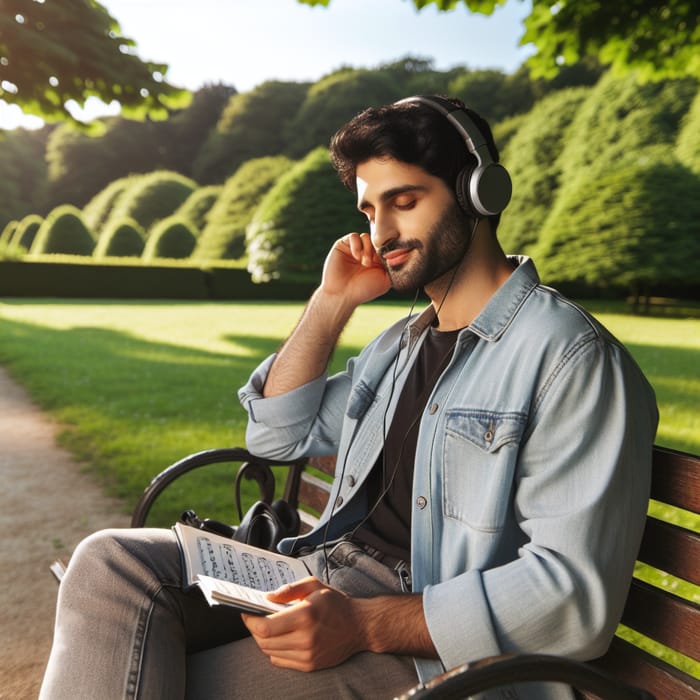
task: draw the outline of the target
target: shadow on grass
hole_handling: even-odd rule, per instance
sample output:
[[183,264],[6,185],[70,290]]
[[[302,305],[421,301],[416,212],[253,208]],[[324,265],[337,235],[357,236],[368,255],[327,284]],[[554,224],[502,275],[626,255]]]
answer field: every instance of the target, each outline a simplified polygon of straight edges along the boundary
[[[58,439],[100,479],[110,492],[123,500],[129,512],[145,486],[156,473],[187,454],[205,449],[243,444],[246,416],[236,397],[236,391],[264,355],[275,350],[277,340],[250,338],[236,339],[248,352],[232,355],[146,341],[127,333],[95,327],[58,330],[22,322],[0,320],[0,362],[27,388],[34,400],[66,426]],[[224,515],[212,506],[231,490],[231,469],[220,466],[193,476],[174,486],[172,495],[167,493],[153,522],[168,526],[185,507],[200,508],[205,515],[216,518]],[[230,520],[233,510],[229,507],[225,517]]]
[[[188,454],[206,449],[244,444],[246,414],[238,403],[236,392],[262,358],[277,350],[281,340],[248,334],[229,335],[226,339],[244,350],[234,355],[145,340],[125,332],[97,327],[85,327],[59,330],[23,322],[0,319],[0,361],[29,391],[36,401],[67,426],[60,440],[100,478],[110,492],[122,498],[129,512],[149,480],[166,466]],[[695,350],[633,344],[630,348],[656,389],[664,422],[664,412],[697,413],[699,353]],[[154,524],[170,525],[183,509],[192,507],[206,516],[234,521],[232,494],[234,467],[221,465],[196,472],[169,488],[154,514]],[[700,452],[700,438],[688,433],[661,443],[690,452]],[[360,348],[346,346],[338,350],[333,367],[338,368]],[[256,495],[252,486],[247,495],[252,500]]]

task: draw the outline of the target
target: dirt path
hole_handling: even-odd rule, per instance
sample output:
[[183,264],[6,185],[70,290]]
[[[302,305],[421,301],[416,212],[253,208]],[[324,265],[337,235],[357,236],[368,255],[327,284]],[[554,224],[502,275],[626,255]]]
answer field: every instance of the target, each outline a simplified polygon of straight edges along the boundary
[[86,535],[103,527],[128,525],[128,517],[122,513],[117,502],[105,497],[89,475],[85,474],[66,451],[56,446],[54,437],[58,427],[36,407],[24,390],[11,379],[5,370],[0,370],[0,532],[0,700],[23,700],[37,697],[52,638],[57,583],[48,566],[58,558],[67,560],[75,545]]

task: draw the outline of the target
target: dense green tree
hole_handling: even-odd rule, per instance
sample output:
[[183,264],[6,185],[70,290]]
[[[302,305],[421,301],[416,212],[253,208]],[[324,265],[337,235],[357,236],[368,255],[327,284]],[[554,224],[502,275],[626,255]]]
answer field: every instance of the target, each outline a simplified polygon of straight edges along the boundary
[[385,72],[366,69],[353,69],[348,68],[336,71],[316,82],[309,88],[306,98],[298,111],[287,127],[287,151],[293,158],[299,158],[318,146],[328,146],[331,136],[345,122],[366,107],[384,104],[404,96],[399,85]]
[[180,207],[175,211],[175,215],[188,221],[198,233],[202,231],[206,225],[209,212],[215,204],[222,191],[223,187],[219,185],[211,185],[195,189]]
[[166,171],[155,171],[132,180],[114,205],[106,225],[111,225],[113,221],[125,218],[132,218],[145,230],[150,233],[149,229],[154,223],[171,215],[182,205],[197,187],[195,182],[177,173]]
[[[563,66],[575,64],[587,56],[596,56],[602,63],[611,65],[618,73],[636,69],[643,78],[660,79],[693,75],[700,78],[700,5],[694,0],[621,0],[615,2],[553,2],[549,0],[532,0],[532,11],[524,22],[526,30],[521,40],[522,44],[532,43],[536,48],[536,54],[527,61],[537,74],[552,76],[559,72]],[[443,12],[464,6],[472,12],[490,15],[497,6],[504,5],[507,0],[412,0],[417,9],[433,5]],[[303,4],[328,6],[331,0],[297,0]]]
[[222,116],[223,111],[236,91],[232,86],[217,83],[204,86],[194,93],[192,103],[185,109],[178,112],[166,123],[161,127],[167,132],[169,148],[168,160],[163,166],[190,177],[194,177],[193,167],[199,152],[206,141],[210,133],[216,126]]
[[595,287],[624,286],[636,297],[647,296],[660,284],[700,283],[697,260],[700,255],[700,237],[697,230],[700,217],[700,177],[678,162],[665,147],[656,145],[628,153],[617,166],[581,182],[577,195],[552,223],[538,246],[539,271],[547,282],[583,281]]
[[132,173],[145,173],[160,169],[168,169],[170,145],[164,123],[142,122],[113,117],[105,121],[105,130],[96,136],[75,129],[69,124],[64,124],[56,129],[49,140],[46,156],[48,162],[50,187],[49,197],[52,204],[70,203],[82,208],[94,196],[114,180]]
[[0,99],[19,105],[25,112],[41,116],[48,121],[63,121],[73,119],[65,104],[72,99],[82,106],[88,97],[95,96],[107,103],[117,99],[126,115],[166,119],[170,108],[184,106],[189,94],[164,81],[168,66],[143,61],[135,54],[135,42],[122,36],[118,23],[97,0],[30,1],[26,0],[0,0]]
[[144,251],[145,241],[145,232],[135,220],[127,218],[115,221],[100,234],[95,248],[92,255],[97,258],[110,256],[119,257],[140,257]]
[[195,231],[189,222],[179,217],[171,216],[158,222],[149,233],[142,257],[146,260],[153,260],[157,258],[167,258],[182,259],[190,257],[196,243]]
[[0,229],[4,228],[5,224],[12,219],[18,219],[30,213],[44,214],[47,210],[46,197],[48,182],[48,173],[44,158],[47,139],[51,130],[49,127],[36,131],[18,129],[7,133],[0,143]]
[[395,84],[397,93],[402,96],[407,96],[421,94],[447,94],[452,80],[467,69],[457,67],[444,71],[436,70],[432,59],[418,57],[409,55],[392,62],[381,64],[374,70],[385,75]]
[[[646,174],[655,159],[661,166],[667,157],[672,157],[681,121],[688,110],[698,87],[692,80],[678,80],[639,86],[633,75],[620,78],[607,73],[591,90],[578,109],[562,142],[563,146],[558,156],[560,186],[545,218],[540,227],[540,240],[533,250],[540,263],[547,262],[542,274],[550,275],[554,272],[552,260],[558,261],[564,275],[563,255],[571,236],[581,236],[584,252],[586,237],[579,231],[567,231],[568,227],[580,225],[579,212],[588,212],[596,224],[609,227],[614,220],[622,227],[622,220],[629,217],[625,202],[638,201],[632,195],[622,196],[633,184],[624,182],[625,177],[639,177],[647,182]],[[602,248],[590,248],[591,257],[572,253],[582,279],[592,283],[595,275],[609,275],[609,269],[597,263]],[[650,259],[659,259],[652,255],[658,220],[649,220],[646,233],[642,234],[642,220],[634,219],[635,233],[641,250],[645,244],[650,247]],[[605,219],[587,210],[587,198],[597,197],[611,208],[610,219]],[[677,206],[680,194],[692,191],[685,186],[678,189],[658,192],[661,198],[666,196]],[[620,257],[624,264],[633,258],[623,250],[611,245],[607,255],[612,258]],[[611,189],[611,196],[603,196],[600,191],[600,182],[605,182]],[[664,173],[678,172],[676,161],[665,165]],[[596,282],[605,283],[607,277],[599,277]],[[559,281],[548,276],[545,281]]]
[[297,112],[306,94],[308,87],[307,83],[269,81],[263,83],[249,92],[234,95],[224,110],[215,130],[211,132],[195,163],[193,174],[197,181],[204,184],[222,183],[237,170],[240,165],[249,159],[282,153],[285,145],[285,128]]
[[61,205],[51,211],[41,225],[35,237],[30,251],[31,255],[42,254],[59,254],[92,255],[95,245],[95,239],[84,223],[80,210],[71,205]]
[[245,254],[246,229],[252,218],[256,209],[264,195],[281,175],[291,167],[292,161],[283,156],[268,156],[247,161],[226,181],[218,198],[211,210],[206,224],[199,238],[193,257],[199,259],[239,259]]
[[516,72],[511,77],[517,80],[521,75],[533,89],[536,100],[551,92],[571,87],[590,86],[594,85],[606,71],[595,56],[586,56],[580,61],[571,65],[563,65],[555,75],[547,79],[541,77],[533,78],[530,69],[526,63],[520,66]]
[[[515,82],[505,73],[497,69],[464,71],[449,84],[449,95],[460,98],[471,108],[480,114],[492,124],[512,115],[528,111],[534,103],[534,95],[531,83],[527,82],[521,83]],[[512,90],[511,85],[518,90]]]
[[137,121],[116,117],[102,120],[102,130],[89,133],[76,130],[69,124],[62,125],[52,134],[47,151],[50,183],[50,200],[52,204],[69,203],[82,206],[114,180],[135,173],[147,173],[158,169],[172,170],[190,177],[196,156],[211,130],[219,118],[224,104],[236,90],[220,85],[204,87],[196,93],[191,105],[177,113],[168,122]]
[[492,125],[492,132],[499,151],[502,153],[512,138],[526,121],[529,113],[525,113],[507,118],[502,121]]
[[501,154],[501,160],[510,172],[513,183],[513,195],[498,230],[498,235],[504,248],[510,253],[528,254],[539,238],[541,228],[561,188],[562,166],[559,156],[569,132],[569,126],[590,91],[586,88],[573,88],[553,93],[542,100],[518,122],[518,127]]
[[323,262],[332,242],[347,232],[366,228],[366,221],[355,209],[352,196],[341,184],[330,162],[327,149],[320,147],[310,153],[277,181],[274,187],[268,191],[257,210],[248,229],[247,244],[249,261],[248,269],[256,283],[279,278],[288,281],[304,281],[317,280],[321,271]]
[[627,154],[650,145],[663,144],[669,151],[673,150],[682,119],[687,112],[697,91],[697,84],[692,80],[668,81],[640,86],[633,75],[621,77],[608,73],[594,86],[576,114],[560,155],[562,171],[562,188],[548,219],[558,216],[560,207],[565,207],[574,202],[578,196],[576,192],[582,179],[598,177],[617,165]]
[[682,120],[681,127],[676,146],[676,154],[681,162],[696,173],[700,174],[700,91],[699,89],[690,108]]

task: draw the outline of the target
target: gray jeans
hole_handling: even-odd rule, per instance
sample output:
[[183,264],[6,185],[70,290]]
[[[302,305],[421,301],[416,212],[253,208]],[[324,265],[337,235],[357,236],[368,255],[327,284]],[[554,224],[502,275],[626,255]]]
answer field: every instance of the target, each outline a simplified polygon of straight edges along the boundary
[[[338,667],[310,673],[274,668],[250,638],[235,609],[222,607],[210,608],[199,591],[183,592],[179,552],[173,532],[165,529],[102,530],[85,539],[76,549],[59,590],[54,641],[40,695],[40,700],[137,698],[142,700],[186,698],[208,700],[243,698],[391,698],[418,682],[411,658],[366,652],[356,655]],[[349,541],[327,547],[329,584],[352,595],[366,596],[401,592],[398,574]],[[326,581],[325,555],[320,549],[303,556],[312,573]]]

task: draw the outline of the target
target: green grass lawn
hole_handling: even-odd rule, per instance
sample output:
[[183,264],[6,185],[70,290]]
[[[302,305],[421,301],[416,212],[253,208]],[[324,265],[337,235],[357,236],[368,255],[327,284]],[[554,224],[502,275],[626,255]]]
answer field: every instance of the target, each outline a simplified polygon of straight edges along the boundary
[[[151,476],[182,456],[206,448],[244,444],[245,415],[235,393],[261,358],[274,351],[293,328],[303,308],[301,303],[217,303],[0,300],[0,363],[27,387],[34,398],[67,427],[59,439],[104,480],[111,492],[123,498],[129,510]],[[591,309],[630,348],[657,391],[661,417],[657,443],[700,454],[700,318],[637,317],[622,312],[624,306],[606,304]],[[333,363],[337,370],[373,336],[406,313],[408,303],[375,303],[358,309],[342,338]],[[181,494],[201,498],[195,482],[204,480],[201,507],[208,515],[231,518],[230,510],[220,510],[221,467],[206,475],[199,475],[163,503],[163,516],[154,514],[161,525],[172,521],[182,507]]]
[[[274,351],[293,328],[303,308],[300,303],[220,303],[60,301],[0,299],[0,363],[29,390],[34,399],[66,427],[59,439],[122,500],[128,513],[150,478],[169,464],[190,453],[214,447],[244,445],[245,416],[235,392],[262,358]],[[672,315],[645,317],[629,315],[622,304],[595,304],[588,307],[632,352],[657,392],[661,418],[656,443],[700,454],[700,319],[696,312],[683,319]],[[201,514],[234,522],[231,466],[222,465],[195,472],[173,485],[157,503],[149,523],[169,526],[184,508],[192,507]],[[373,336],[406,313],[409,303],[375,303],[358,309],[342,339],[332,364],[337,370]],[[678,519],[700,531],[697,517],[682,513],[662,513],[663,518]],[[697,676],[698,664],[656,651]],[[640,571],[640,577],[655,577],[657,585],[670,585],[662,573]],[[685,595],[700,602],[698,587],[690,587]],[[252,490],[248,494],[250,504],[256,497]]]

